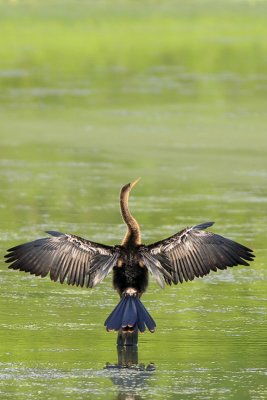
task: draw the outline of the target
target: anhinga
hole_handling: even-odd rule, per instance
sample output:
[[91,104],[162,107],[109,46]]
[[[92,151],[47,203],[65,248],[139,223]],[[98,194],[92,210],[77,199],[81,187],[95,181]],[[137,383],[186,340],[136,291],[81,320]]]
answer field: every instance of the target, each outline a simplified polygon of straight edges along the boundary
[[51,280],[55,281],[66,282],[70,285],[84,286],[92,288],[99,283],[113,270],[113,284],[120,296],[121,300],[105,322],[106,329],[124,332],[131,332],[144,331],[146,326],[150,331],[154,332],[156,324],[141,302],[140,298],[148,286],[148,271],[152,274],[159,285],[163,288],[165,283],[169,285],[189,280],[206,275],[211,271],[221,270],[238,265],[250,265],[245,261],[252,261],[254,256],[252,250],[238,243],[213,233],[204,230],[214,224],[209,222],[187,228],[165,239],[149,245],[142,244],[139,224],[129,211],[128,204],[129,193],[139,180],[137,180],[124,186],[120,193],[120,205],[122,217],[127,227],[127,231],[121,245],[110,246],[89,241],[78,236],[52,231],[48,231],[51,237],[43,238],[11,248],[6,256],[6,262],[11,264],[9,268],[24,271],[44,278],[49,272]]

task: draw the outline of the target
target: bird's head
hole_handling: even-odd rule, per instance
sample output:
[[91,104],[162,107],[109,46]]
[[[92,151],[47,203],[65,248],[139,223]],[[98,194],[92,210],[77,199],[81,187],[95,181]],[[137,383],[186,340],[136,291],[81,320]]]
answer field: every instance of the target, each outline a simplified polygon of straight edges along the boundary
[[122,187],[121,191],[123,192],[127,191],[131,192],[130,191],[138,182],[141,178],[140,176],[139,178],[138,178],[132,182],[130,183],[128,183]]

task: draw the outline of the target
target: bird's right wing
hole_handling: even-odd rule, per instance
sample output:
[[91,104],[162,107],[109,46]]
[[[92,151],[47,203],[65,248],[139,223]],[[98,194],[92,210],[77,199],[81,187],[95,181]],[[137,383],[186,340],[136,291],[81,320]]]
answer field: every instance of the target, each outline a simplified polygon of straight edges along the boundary
[[208,274],[211,270],[215,271],[238,265],[249,265],[246,261],[252,261],[254,257],[252,250],[238,243],[219,235],[203,230],[214,224],[210,222],[187,228],[168,238],[144,247],[141,251],[144,263],[156,279],[160,286],[164,287],[164,281],[169,284],[192,280],[196,277],[201,277]]
[[43,238],[30,242],[19,245],[8,250],[8,252],[5,257],[7,263],[11,263],[8,268],[23,271],[39,276],[44,277],[49,273],[51,280],[55,281],[59,280],[61,284],[65,281],[70,285],[93,287],[104,279],[116,264],[119,254],[116,247],[108,246],[89,241],[74,235],[59,233],[61,232],[47,231],[52,237]]

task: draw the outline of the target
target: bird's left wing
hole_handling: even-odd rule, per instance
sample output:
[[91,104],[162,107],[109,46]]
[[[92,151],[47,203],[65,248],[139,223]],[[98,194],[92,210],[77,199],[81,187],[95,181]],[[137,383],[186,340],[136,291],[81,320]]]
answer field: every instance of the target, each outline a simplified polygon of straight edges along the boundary
[[55,281],[59,280],[61,284],[65,281],[70,285],[85,286],[90,288],[101,282],[116,264],[119,254],[117,248],[89,241],[78,236],[52,231],[47,231],[52,237],[43,238],[11,248],[5,256],[7,263],[11,263],[8,268],[23,271],[39,276],[44,277],[49,273],[51,280]]
[[144,263],[160,285],[164,287],[164,281],[169,284],[192,280],[196,277],[201,277],[208,274],[211,270],[224,269],[238,265],[249,265],[246,261],[252,261],[254,257],[252,250],[238,243],[219,235],[203,230],[214,224],[211,222],[202,224],[187,228],[168,238],[144,247],[140,249]]

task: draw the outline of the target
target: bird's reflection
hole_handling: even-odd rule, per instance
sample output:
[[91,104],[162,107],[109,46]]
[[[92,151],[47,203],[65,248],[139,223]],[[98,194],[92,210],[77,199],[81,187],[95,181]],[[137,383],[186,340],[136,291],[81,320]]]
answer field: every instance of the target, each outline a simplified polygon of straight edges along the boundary
[[114,384],[118,387],[119,391],[117,399],[122,400],[141,400],[142,396],[141,394],[147,380],[155,370],[155,364],[151,361],[147,366],[143,363],[139,363],[138,356],[138,333],[123,333],[119,332],[117,342],[117,352],[118,362],[114,364],[107,362],[104,368],[112,372],[110,378]]

